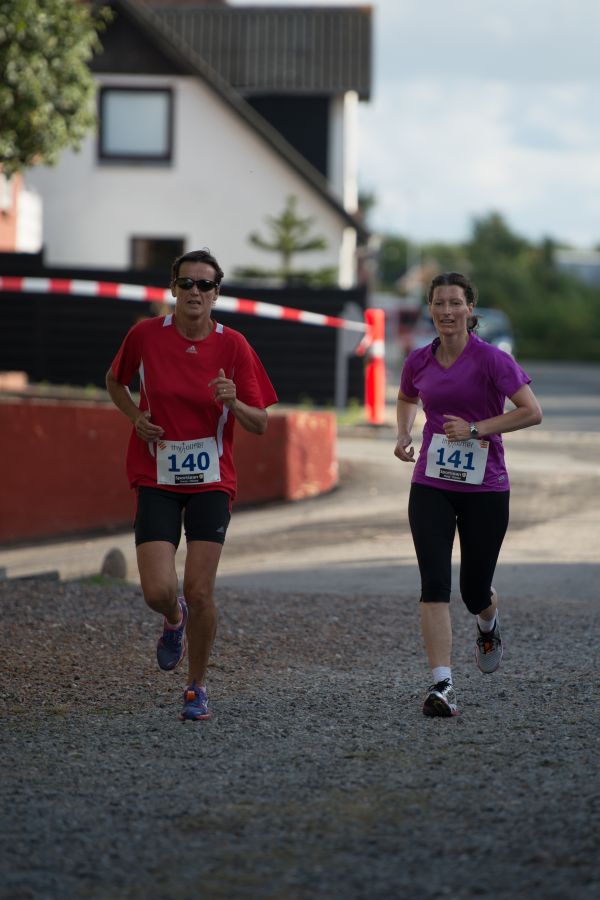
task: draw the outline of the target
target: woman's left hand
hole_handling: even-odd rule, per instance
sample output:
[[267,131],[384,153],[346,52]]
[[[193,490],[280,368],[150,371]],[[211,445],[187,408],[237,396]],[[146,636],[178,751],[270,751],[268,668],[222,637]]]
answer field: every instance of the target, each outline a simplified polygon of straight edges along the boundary
[[444,414],[444,418],[447,420],[443,427],[448,440],[453,441],[467,440],[471,439],[470,424],[460,417]]
[[229,407],[233,406],[236,401],[236,386],[232,379],[226,378],[224,370],[220,369],[217,377],[209,382],[209,387],[214,387],[214,397],[215,401]]

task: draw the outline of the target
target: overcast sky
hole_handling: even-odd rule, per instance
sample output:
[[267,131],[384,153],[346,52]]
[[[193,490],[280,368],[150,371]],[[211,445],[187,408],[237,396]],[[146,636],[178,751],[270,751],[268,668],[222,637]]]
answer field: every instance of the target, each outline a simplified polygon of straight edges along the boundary
[[[462,241],[469,233],[472,219],[495,209],[503,214],[513,230],[535,241],[546,235],[582,248],[600,243],[600,0],[374,0],[374,81],[371,102],[360,104],[359,169],[361,190],[372,191],[377,199],[370,226],[386,232],[406,234],[417,241]],[[287,0],[233,0],[232,5],[280,5],[335,6],[357,5],[348,0]]]

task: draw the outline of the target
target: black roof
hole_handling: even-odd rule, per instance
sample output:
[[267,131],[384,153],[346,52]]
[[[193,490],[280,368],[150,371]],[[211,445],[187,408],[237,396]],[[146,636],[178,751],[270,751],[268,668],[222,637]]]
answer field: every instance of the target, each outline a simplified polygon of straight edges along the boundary
[[326,7],[225,7],[194,7],[154,4],[151,8],[171,30],[176,33],[217,72],[240,92],[291,93],[334,95],[355,89],[361,99],[369,99],[371,88],[371,38],[372,8],[368,6]]

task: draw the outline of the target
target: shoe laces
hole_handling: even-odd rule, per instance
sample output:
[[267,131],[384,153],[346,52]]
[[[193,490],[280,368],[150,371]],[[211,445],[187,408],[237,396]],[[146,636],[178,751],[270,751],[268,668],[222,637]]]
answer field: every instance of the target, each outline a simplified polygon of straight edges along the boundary
[[438,691],[436,692],[443,692],[448,689],[452,689],[452,684],[449,679],[444,679],[440,681],[431,685],[428,692]]

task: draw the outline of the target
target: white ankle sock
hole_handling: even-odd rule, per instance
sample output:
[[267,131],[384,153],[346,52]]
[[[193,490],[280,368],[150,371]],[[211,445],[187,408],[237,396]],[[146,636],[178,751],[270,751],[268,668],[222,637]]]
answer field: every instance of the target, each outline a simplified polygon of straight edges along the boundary
[[497,617],[495,613],[493,620],[487,620],[483,619],[478,614],[477,618],[477,622],[481,632],[486,633],[490,633],[494,629],[496,622]]
[[432,669],[433,682],[436,684],[441,681],[448,680],[452,685],[452,675],[450,667],[439,666]]

